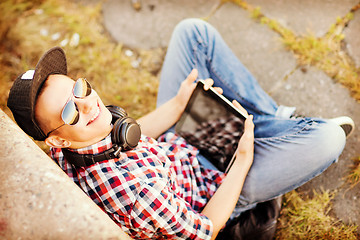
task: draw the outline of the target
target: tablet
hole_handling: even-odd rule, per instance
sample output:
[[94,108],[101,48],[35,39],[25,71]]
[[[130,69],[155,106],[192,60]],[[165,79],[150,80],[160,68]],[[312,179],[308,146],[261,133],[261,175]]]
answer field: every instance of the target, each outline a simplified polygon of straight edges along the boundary
[[247,114],[234,106],[229,100],[219,93],[212,87],[206,91],[204,89],[204,80],[199,80],[195,89],[189,100],[184,112],[175,126],[176,133],[183,137],[187,142],[199,149],[200,153],[204,156],[219,170],[226,173],[231,166],[234,159],[234,154],[237,148],[238,142],[243,133],[244,122],[246,118]]

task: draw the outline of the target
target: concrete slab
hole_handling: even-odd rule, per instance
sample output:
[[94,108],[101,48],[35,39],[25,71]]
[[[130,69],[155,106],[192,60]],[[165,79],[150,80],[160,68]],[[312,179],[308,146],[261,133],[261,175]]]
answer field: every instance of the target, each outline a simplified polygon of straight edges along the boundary
[[[360,201],[358,193],[360,192],[360,185],[358,185],[351,189],[348,185],[347,186],[340,189],[336,196],[335,197],[332,204],[332,213],[333,213],[340,219],[347,224],[355,224],[359,227],[360,220],[360,216],[359,212],[360,206]],[[360,232],[359,228],[358,230],[358,234]]]
[[355,63],[357,68],[360,68],[360,47],[359,49],[360,43],[360,11],[356,11],[354,15],[354,19],[350,21],[350,22],[347,27],[344,31],[345,37],[346,48],[350,56],[351,56]]
[[324,35],[330,28],[331,24],[335,23],[337,17],[341,17],[347,14],[353,6],[357,4],[359,0],[320,0],[322,1],[307,0],[247,0],[248,3],[253,6],[259,6],[263,14],[268,17],[275,19],[284,26],[292,30],[299,35],[303,35],[309,33],[313,33],[315,36],[320,37]]
[[289,103],[297,107],[297,111],[301,114],[312,116],[328,118],[340,115],[347,114],[356,116],[358,114],[360,118],[360,105],[350,96],[349,91],[340,84],[333,82],[335,81],[321,71],[314,67],[304,67],[304,68],[296,70],[287,80],[283,81],[278,87],[273,89],[272,96],[277,99],[281,103]]
[[141,1],[142,5],[141,10],[137,11],[133,8],[130,1],[124,1],[110,0],[104,2],[103,7],[104,25],[114,39],[130,47],[148,49],[162,47],[166,47],[169,41],[173,29],[180,20],[191,17],[204,17],[208,15],[213,7],[218,1],[216,0],[199,0],[195,1],[191,0],[178,1],[174,0],[153,0]]
[[279,35],[269,29],[267,26],[257,23],[250,18],[249,13],[235,5],[230,3],[226,3],[208,20],[212,25],[216,27],[224,39],[235,54],[258,80],[261,86],[267,91],[268,91],[294,69],[296,65],[296,61],[292,54],[285,49],[279,39]]

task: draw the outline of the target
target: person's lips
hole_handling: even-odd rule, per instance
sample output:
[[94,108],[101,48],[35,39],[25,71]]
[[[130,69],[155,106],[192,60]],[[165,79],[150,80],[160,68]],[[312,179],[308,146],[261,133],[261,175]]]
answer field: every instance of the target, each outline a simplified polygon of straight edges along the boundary
[[96,110],[93,115],[92,117],[87,124],[88,125],[95,121],[99,116],[101,111],[99,106],[97,103]]

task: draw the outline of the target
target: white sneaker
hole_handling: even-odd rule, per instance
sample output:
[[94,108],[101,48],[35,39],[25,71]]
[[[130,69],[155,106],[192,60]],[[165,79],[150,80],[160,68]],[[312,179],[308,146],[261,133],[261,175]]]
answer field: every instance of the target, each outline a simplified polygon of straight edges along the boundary
[[329,120],[339,125],[344,131],[346,135],[346,137],[350,136],[353,132],[355,128],[355,124],[353,120],[349,117],[345,116],[340,116],[342,117],[333,118]]

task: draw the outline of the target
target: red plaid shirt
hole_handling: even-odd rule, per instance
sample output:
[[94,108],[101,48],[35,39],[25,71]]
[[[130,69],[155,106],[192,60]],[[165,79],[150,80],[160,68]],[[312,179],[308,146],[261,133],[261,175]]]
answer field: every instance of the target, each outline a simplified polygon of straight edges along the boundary
[[[51,149],[51,156],[72,180],[81,187],[86,194],[124,230],[132,237],[136,239],[210,239],[212,232],[212,223],[201,211],[224,179],[224,174],[220,172],[202,168],[197,159],[198,150],[186,143],[184,139],[172,133],[167,133],[157,141],[153,139],[143,136],[135,149],[121,153],[118,158],[96,163],[88,167],[74,168],[64,158],[61,149],[55,148]],[[103,140],[91,146],[76,150],[82,154],[96,154],[112,147],[110,135]]]

